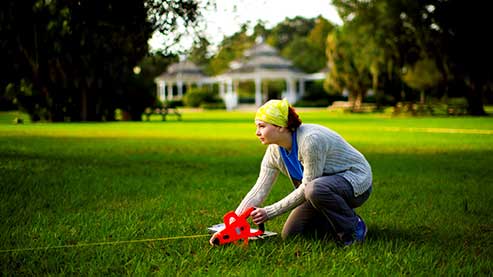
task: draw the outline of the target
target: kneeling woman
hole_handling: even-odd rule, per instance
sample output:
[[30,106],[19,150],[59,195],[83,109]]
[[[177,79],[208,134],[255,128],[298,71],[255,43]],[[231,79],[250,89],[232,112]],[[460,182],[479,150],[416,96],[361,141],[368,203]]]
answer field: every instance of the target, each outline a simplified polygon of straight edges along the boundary
[[283,228],[282,235],[284,239],[297,235],[322,237],[331,233],[337,240],[346,245],[363,241],[367,232],[367,227],[361,218],[354,212],[354,208],[361,206],[368,198],[372,189],[372,175],[371,168],[364,156],[337,133],[323,126],[312,124],[302,124],[296,112],[286,100],[270,100],[257,110],[255,119],[256,129],[256,134],[262,144],[268,145],[262,161],[259,176],[256,183],[242,201],[236,210],[237,215],[250,206],[259,207],[267,197],[280,172],[288,176],[291,180],[295,189],[281,200],[271,205],[256,209],[252,214],[253,223],[259,224],[271,219],[288,211],[292,210]]

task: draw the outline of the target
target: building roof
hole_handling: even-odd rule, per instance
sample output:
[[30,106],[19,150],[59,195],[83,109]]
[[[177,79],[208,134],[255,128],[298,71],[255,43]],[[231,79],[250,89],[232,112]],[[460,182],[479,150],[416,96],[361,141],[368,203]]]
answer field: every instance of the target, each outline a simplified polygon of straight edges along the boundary
[[245,51],[243,59],[234,61],[230,65],[230,70],[222,75],[241,78],[241,75],[251,75],[255,73],[261,73],[263,77],[268,78],[270,77],[275,78],[282,76],[305,74],[293,65],[291,61],[280,56],[275,48],[265,43],[261,42],[256,44],[251,48]]
[[184,60],[186,61],[181,61],[177,63],[172,64],[168,67],[167,71],[163,73],[156,78],[158,80],[170,81],[175,82],[180,80],[185,82],[190,81],[192,82],[200,80],[207,77],[203,72],[202,69],[189,60]]

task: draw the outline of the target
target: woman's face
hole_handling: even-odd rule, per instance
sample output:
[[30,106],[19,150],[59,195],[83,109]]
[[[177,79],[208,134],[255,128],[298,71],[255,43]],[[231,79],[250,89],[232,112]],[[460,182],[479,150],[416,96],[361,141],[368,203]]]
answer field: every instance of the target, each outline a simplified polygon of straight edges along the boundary
[[277,144],[279,139],[280,131],[281,127],[274,125],[258,120],[255,121],[256,127],[256,136],[258,137],[262,144],[266,145],[271,144]]

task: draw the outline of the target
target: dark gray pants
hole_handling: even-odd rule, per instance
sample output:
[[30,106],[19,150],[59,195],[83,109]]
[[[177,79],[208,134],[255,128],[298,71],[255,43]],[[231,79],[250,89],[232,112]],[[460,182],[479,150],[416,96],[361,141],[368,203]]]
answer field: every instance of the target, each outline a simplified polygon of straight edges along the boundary
[[344,236],[348,236],[353,234],[359,218],[353,209],[362,205],[368,198],[371,192],[371,187],[366,192],[355,198],[353,189],[351,185],[345,178],[336,175],[319,177],[306,184],[305,191],[305,195],[306,201],[294,209],[289,216],[284,226],[282,233],[283,238],[291,237],[296,235],[322,237],[331,234],[340,239]]

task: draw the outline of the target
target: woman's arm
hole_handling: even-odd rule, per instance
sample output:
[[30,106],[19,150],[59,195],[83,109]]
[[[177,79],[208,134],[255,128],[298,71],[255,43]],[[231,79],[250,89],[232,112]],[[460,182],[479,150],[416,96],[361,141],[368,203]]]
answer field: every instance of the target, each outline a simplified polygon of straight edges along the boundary
[[271,150],[268,148],[263,158],[261,166],[259,175],[255,184],[252,188],[243,199],[239,205],[236,210],[236,214],[240,214],[247,208],[252,206],[257,207],[261,205],[267,197],[271,190],[279,174],[279,170],[274,166]]
[[281,200],[271,205],[265,207],[268,219],[275,217],[296,207],[305,201],[304,189],[307,182],[323,175],[324,166],[327,150],[327,146],[315,135],[309,135],[303,139],[299,146],[300,148],[300,154],[303,158],[304,162],[303,180],[299,187]]

